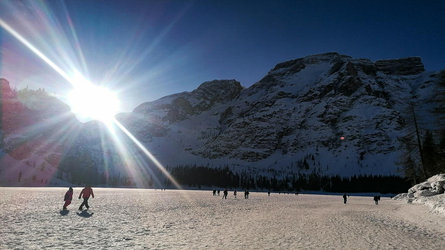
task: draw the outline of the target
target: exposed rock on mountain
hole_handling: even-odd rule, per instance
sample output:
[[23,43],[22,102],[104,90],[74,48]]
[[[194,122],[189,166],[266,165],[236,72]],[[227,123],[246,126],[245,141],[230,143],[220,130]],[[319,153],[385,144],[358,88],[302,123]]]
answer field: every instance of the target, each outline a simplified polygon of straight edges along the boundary
[[407,58],[390,60],[380,60],[375,62],[375,64],[378,70],[384,72],[385,74],[404,75],[413,75],[421,73],[425,71],[424,66],[421,61],[421,58],[417,57],[411,57]]
[[186,92],[165,97],[153,102],[143,104],[137,107],[134,111],[135,113],[155,116],[152,118],[161,118],[162,121],[167,121],[171,123],[183,120],[192,115],[200,114],[204,111],[208,110],[218,103],[225,103],[238,97],[242,89],[240,83],[234,80],[216,80],[202,83],[198,88],[190,93]]

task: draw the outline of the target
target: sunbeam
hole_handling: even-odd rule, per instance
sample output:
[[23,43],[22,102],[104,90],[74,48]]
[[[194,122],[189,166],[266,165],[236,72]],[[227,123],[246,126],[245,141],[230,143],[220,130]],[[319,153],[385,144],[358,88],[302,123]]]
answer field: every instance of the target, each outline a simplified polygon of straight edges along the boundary
[[176,188],[181,189],[183,189],[163,166],[142,144],[118,121],[115,119],[113,119],[113,123],[127,135],[136,145],[156,166],[172,183]]
[[[143,163],[136,159],[137,155],[133,154],[125,147],[123,143],[123,139],[119,137],[115,130],[115,126],[112,124],[107,125],[109,134],[111,135],[111,139],[113,140],[113,144],[117,149],[121,159],[124,161],[125,170],[127,170],[134,178],[137,187],[144,187],[146,182],[148,177],[157,179],[157,178],[148,167],[143,167],[148,164]],[[161,182],[157,181],[158,186],[162,186]]]
[[[114,107],[115,101],[107,101],[113,99],[107,95],[99,100],[102,101],[107,100],[106,104],[100,105],[96,108],[91,106],[96,104],[92,102],[84,104],[85,98],[85,94],[89,93],[91,89],[96,89],[95,85],[91,83],[76,70],[70,74],[66,72],[26,39],[3,20],[0,18],[0,26],[3,28],[15,38],[29,49],[37,56],[70,83],[76,90],[83,89],[80,93],[75,92],[76,98],[71,98],[71,102],[75,99],[77,103],[82,103],[81,109],[86,112],[90,112],[94,111],[94,114],[90,114],[91,117],[102,120],[105,124],[113,139],[113,143],[117,146],[118,150],[126,165],[126,168],[135,181],[137,185],[142,185],[142,177],[141,173],[147,173],[143,166],[138,169],[135,167],[143,164],[137,162],[133,159],[131,159],[131,155],[125,147],[116,136],[115,132],[112,128],[112,124],[116,125],[154,164],[159,171],[178,189],[183,189],[180,185],[170,174],[160,162],[147,150],[145,146],[136,139],[119,121],[114,118],[116,108]],[[115,109],[109,112],[103,106],[112,105]],[[84,58],[82,52],[79,51],[82,61]],[[84,60],[81,64],[86,67],[86,63]],[[73,36],[76,36],[73,27],[72,27]],[[101,141],[103,138],[101,135]],[[76,43],[79,45],[77,40]],[[105,92],[100,92],[101,94]]]
[[0,18],[0,26],[3,28],[29,49],[36,55],[46,63],[53,69],[58,73],[65,79],[74,86],[76,85],[76,84],[71,77],[51,60],[41,52],[21,35],[17,32],[10,26],[4,21]]

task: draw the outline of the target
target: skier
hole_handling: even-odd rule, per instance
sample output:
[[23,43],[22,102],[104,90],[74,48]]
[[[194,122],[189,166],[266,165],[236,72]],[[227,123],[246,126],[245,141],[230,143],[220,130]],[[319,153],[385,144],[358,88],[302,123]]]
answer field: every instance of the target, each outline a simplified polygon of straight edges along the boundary
[[345,205],[347,202],[347,197],[346,192],[343,196],[344,202]]
[[[88,200],[91,194],[92,198],[94,198],[94,194],[92,189],[88,184],[81,192],[79,195],[78,199],[82,198],[80,197],[82,196],[83,198],[83,203],[80,205],[79,210],[83,210],[83,206],[85,205],[87,209],[89,209]],[[83,194],[83,197],[82,195]]]
[[249,191],[245,190],[244,196],[246,200],[247,198],[248,200],[249,192]]
[[236,200],[237,195],[237,191],[235,189],[234,192],[234,196]]
[[270,191],[268,191],[268,196],[270,196]]
[[216,190],[213,190],[213,196],[217,195],[216,194]]
[[220,194],[220,190],[217,190],[218,197]]
[[374,196],[374,200],[376,205],[378,205],[378,201],[380,200],[380,196]]
[[228,191],[226,188],[223,192],[223,199],[227,199]]
[[72,187],[69,187],[69,189],[66,193],[64,197],[65,204],[63,206],[63,210],[67,210],[67,206],[70,204],[71,204],[73,193],[73,191]]

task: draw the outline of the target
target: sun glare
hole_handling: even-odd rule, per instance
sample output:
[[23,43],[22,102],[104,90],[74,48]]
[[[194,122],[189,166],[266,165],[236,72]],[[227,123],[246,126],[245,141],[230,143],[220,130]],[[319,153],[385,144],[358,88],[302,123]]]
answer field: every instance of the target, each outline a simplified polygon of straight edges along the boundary
[[[30,41],[29,41],[6,22],[0,18],[0,28],[4,29],[32,52],[45,63],[53,69],[71,85],[72,89],[63,99],[67,101],[73,113],[82,121],[95,120],[99,120],[103,122],[107,125],[108,131],[113,137],[113,142],[117,144],[119,156],[125,161],[126,171],[136,180],[140,179],[141,175],[147,171],[146,164],[137,159],[137,163],[132,157],[128,152],[127,145],[117,135],[114,130],[116,128],[120,129],[142,152],[147,158],[151,160],[154,164],[178,189],[182,189],[175,179],[171,176],[165,168],[145,146],[134,136],[114,117],[120,110],[120,103],[115,92],[103,87],[93,84],[80,73],[76,66],[75,61],[67,55],[71,54],[64,51],[72,48],[71,44],[55,43],[55,50],[50,54],[63,54],[64,64],[60,65],[55,63]],[[61,41],[65,41],[64,32],[61,32],[56,28],[44,26],[50,31],[51,37],[59,37]],[[78,41],[75,41],[80,59],[82,57],[82,64],[85,68],[84,71],[88,72]],[[45,19],[45,25],[54,23]],[[25,22],[26,26],[34,28],[33,24],[29,24]],[[74,29],[71,25],[71,32],[75,35]],[[43,14],[42,18],[47,18]],[[102,141],[102,146],[104,146],[104,141]],[[108,165],[105,163],[105,169]],[[47,47],[52,49],[52,46]],[[183,195],[188,200],[187,196]]]
[[114,117],[119,110],[119,101],[115,93],[103,87],[98,86],[91,84],[82,84],[81,86],[77,86],[69,93],[68,98],[69,104],[73,112],[81,119],[88,119],[99,120],[105,122],[110,122]]

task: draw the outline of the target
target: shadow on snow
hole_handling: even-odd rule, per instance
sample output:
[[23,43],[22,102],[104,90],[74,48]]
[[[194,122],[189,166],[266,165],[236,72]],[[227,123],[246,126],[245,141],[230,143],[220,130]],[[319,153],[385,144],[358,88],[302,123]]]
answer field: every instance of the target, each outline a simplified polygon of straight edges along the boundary
[[70,210],[60,210],[60,215],[64,216],[68,215],[69,211]]
[[77,212],[77,216],[78,215],[82,217],[87,218],[91,217],[94,213],[92,212],[90,213],[85,210],[81,211],[83,212]]

